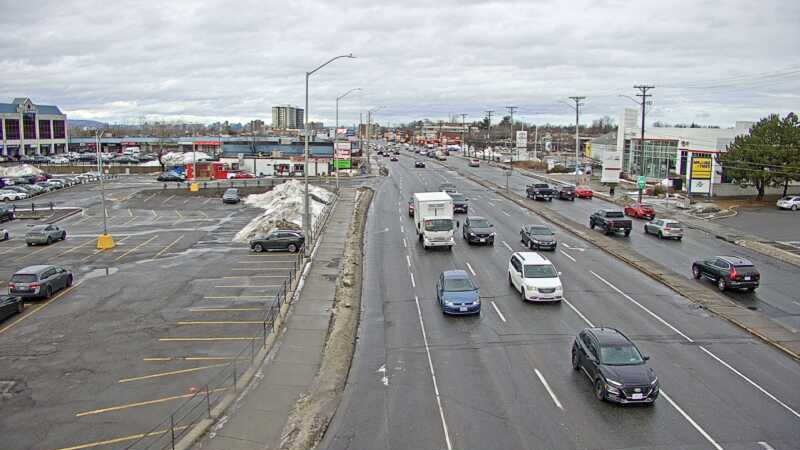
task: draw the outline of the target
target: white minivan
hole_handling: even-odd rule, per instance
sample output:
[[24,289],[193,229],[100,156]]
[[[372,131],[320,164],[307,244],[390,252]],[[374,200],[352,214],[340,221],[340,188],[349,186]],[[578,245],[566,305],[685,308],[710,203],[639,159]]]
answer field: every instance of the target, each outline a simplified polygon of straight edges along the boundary
[[508,267],[508,274],[509,284],[519,292],[523,301],[548,302],[560,302],[563,298],[563,288],[560,278],[560,274],[549,260],[535,252],[516,252],[511,257]]

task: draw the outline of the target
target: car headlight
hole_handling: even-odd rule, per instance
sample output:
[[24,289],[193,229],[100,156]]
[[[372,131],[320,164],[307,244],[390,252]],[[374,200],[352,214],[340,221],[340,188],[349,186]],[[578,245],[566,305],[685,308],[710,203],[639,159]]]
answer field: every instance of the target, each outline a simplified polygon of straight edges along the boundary
[[656,385],[658,383],[658,379],[656,376],[653,381],[649,384],[652,386]]
[[453,307],[454,305],[454,303],[450,301],[444,301],[445,305],[449,307]]
[[480,303],[480,298],[476,299],[473,303],[477,305],[480,305],[481,301]]
[[495,232],[491,232],[490,235],[491,236],[493,237],[497,235],[496,234]]
[[474,232],[470,232],[469,235],[474,237],[475,235],[475,233]]
[[606,378],[606,383],[616,387],[621,387],[622,385],[622,383],[611,379]]

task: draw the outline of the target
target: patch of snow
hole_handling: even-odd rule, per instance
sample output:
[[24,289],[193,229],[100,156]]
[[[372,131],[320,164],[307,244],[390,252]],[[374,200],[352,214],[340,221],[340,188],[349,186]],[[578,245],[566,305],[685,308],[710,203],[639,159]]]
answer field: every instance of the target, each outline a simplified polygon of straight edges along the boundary
[[[252,220],[234,236],[233,241],[246,243],[256,235],[265,235],[278,228],[303,229],[304,203],[304,184],[297,180],[288,180],[265,193],[248,195],[244,200],[245,204],[266,210],[262,214]],[[316,225],[326,206],[333,202],[334,194],[326,189],[309,184],[310,208],[312,227]]]
[[[161,159],[167,167],[192,163],[194,155],[196,155],[198,161],[210,160],[212,157],[206,153],[202,152],[170,152],[163,155]],[[156,166],[160,165],[156,159]]]
[[7,177],[18,177],[25,176],[38,175],[44,173],[43,171],[36,167],[28,164],[23,164],[18,166],[14,166],[0,167],[0,176]]

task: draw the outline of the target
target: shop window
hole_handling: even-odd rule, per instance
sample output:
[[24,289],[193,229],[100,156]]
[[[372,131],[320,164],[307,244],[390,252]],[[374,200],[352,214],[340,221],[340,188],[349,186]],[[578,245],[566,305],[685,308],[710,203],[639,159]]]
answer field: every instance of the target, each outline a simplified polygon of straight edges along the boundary
[[36,120],[34,114],[23,114],[23,134],[25,139],[36,140]]
[[39,135],[40,139],[51,139],[52,135],[51,130],[50,120],[39,120]]
[[64,120],[52,120],[53,134],[53,139],[65,139],[66,136],[65,131],[65,125]]
[[20,140],[20,125],[18,119],[5,119],[6,138],[10,140]]

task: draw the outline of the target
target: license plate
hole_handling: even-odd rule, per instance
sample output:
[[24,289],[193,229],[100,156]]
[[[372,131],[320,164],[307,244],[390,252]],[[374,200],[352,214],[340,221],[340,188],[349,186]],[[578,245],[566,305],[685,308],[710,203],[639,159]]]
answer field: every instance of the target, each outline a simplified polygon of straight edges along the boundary
[[749,276],[745,276],[744,279],[746,281],[750,281],[751,279],[751,277]]
[[485,238],[480,238],[480,242],[483,243],[485,242]]
[[466,307],[461,307],[460,306],[459,311],[463,312],[467,312],[468,310],[468,308]]
[[644,398],[644,394],[640,393],[636,393],[632,394],[632,399],[635,400],[641,400]]

